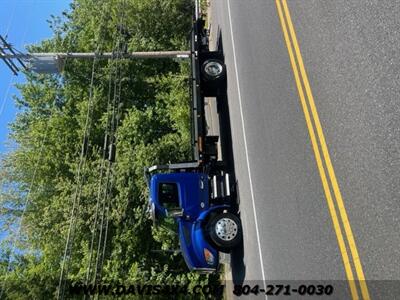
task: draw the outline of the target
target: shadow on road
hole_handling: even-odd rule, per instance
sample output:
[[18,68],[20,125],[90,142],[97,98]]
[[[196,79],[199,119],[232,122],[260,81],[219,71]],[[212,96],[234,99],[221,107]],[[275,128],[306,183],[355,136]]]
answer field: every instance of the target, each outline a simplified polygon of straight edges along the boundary
[[[231,174],[231,178],[233,185],[231,189],[233,198],[236,204],[234,208],[240,216],[240,211],[239,206],[240,202],[238,190],[239,186],[236,180],[234,159],[232,145],[232,141],[229,108],[228,96],[221,96],[217,98],[217,109],[219,117],[220,136],[222,156],[225,163],[225,168],[228,173]],[[233,284],[242,284],[245,278],[246,268],[243,260],[244,254],[243,240],[240,245],[231,252],[231,263],[230,263],[232,274]],[[218,28],[217,49],[223,52],[222,33]]]

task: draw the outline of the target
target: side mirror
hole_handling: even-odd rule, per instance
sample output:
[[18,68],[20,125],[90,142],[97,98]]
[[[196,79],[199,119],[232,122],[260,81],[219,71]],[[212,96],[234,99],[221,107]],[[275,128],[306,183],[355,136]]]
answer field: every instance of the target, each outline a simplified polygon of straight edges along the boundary
[[157,222],[158,224],[156,209],[155,210],[155,205],[156,204],[153,203],[149,204],[148,209],[149,216],[153,223],[153,226],[157,226],[158,225]]
[[168,210],[168,215],[169,215],[174,218],[182,217],[184,214],[184,210],[181,208],[176,208]]

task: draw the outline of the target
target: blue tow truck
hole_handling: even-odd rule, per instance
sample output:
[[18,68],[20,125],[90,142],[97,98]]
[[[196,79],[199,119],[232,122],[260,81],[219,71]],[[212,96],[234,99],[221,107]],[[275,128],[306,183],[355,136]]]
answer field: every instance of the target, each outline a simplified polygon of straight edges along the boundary
[[191,91],[192,131],[193,161],[187,162],[154,166],[145,168],[145,174],[149,189],[149,213],[154,222],[163,218],[174,218],[177,224],[181,252],[189,269],[204,273],[215,272],[219,264],[219,252],[229,252],[239,245],[242,239],[242,229],[240,220],[237,214],[234,179],[234,174],[229,174],[226,170],[224,160],[218,160],[218,136],[211,136],[207,134],[207,127],[205,113],[205,97],[213,97],[225,99],[226,91],[226,69],[222,51],[210,51],[205,21],[201,18],[194,17],[191,38],[191,70],[192,87]]

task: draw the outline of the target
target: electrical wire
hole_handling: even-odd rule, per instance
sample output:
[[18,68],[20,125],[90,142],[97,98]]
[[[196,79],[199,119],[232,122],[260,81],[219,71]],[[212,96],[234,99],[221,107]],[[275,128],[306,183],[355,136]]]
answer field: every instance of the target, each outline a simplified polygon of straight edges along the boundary
[[[0,107],[0,118],[2,114],[3,114],[6,103],[8,99],[9,94],[11,87],[14,83],[15,78],[14,75],[11,75],[10,78],[5,94]],[[22,35],[21,42],[20,44],[23,44],[26,40],[27,33],[30,28],[30,27],[26,25],[29,24],[29,21],[25,21],[25,27],[24,31]],[[12,15],[8,24],[6,33],[5,38],[8,34],[11,27],[12,22],[14,18],[16,8],[16,4],[15,3],[13,10]],[[37,5],[37,0],[35,0],[30,10],[29,11],[28,16],[25,20],[30,20],[32,16],[32,12],[33,12]]]
[[[121,101],[122,83],[122,69],[119,64],[118,75],[119,77],[118,82],[115,86],[118,91],[117,93],[116,114],[113,115],[113,133],[114,135],[112,140],[116,148],[118,140],[118,130],[120,111],[121,106],[120,105]],[[100,271],[99,277],[102,278],[102,273],[107,243],[108,235],[109,219],[108,214],[109,216],[110,202],[110,194],[106,198],[107,203],[106,206],[106,223],[104,231],[105,231],[104,236],[103,247],[99,269]],[[120,27],[120,37],[122,41],[120,39],[120,44],[119,55],[122,55],[122,48],[124,48],[123,44],[127,41],[122,40],[125,38],[122,35],[122,30],[126,25],[126,8],[125,10],[126,4],[125,0],[122,0],[122,14],[120,22],[121,26]],[[110,179],[112,184],[114,181],[114,176]],[[109,189],[108,192],[111,193]]]
[[[7,258],[7,265],[6,274],[5,278],[2,283],[2,287],[0,293],[0,299],[2,299],[5,289],[5,285],[9,274],[11,269],[11,255],[15,253],[17,240],[19,239],[21,232],[22,225],[26,214],[27,208],[30,202],[30,197],[35,181],[38,168],[41,162],[44,145],[47,139],[48,129],[48,121],[45,126],[44,135],[40,143],[39,152],[39,157],[34,167],[34,170],[25,199],[21,216],[16,231],[11,239],[11,250]],[[3,112],[5,104],[11,87],[14,80],[14,76],[11,76],[9,84],[2,103],[0,109],[0,117]],[[22,43],[24,42],[28,31],[29,26],[25,26],[25,29],[21,39]],[[55,106],[56,100],[55,99],[50,107],[52,113]],[[11,25],[11,21],[8,25],[6,36],[7,36]],[[14,16],[16,6],[14,6],[11,20],[12,20]],[[37,2],[35,1],[33,7],[36,7]],[[52,114],[51,112],[50,119]],[[32,10],[29,11],[32,12]]]
[[[110,70],[108,91],[107,112],[107,122],[105,127],[105,131],[102,157],[101,162],[99,183],[96,200],[96,204],[94,220],[91,231],[92,235],[90,244],[89,257],[86,273],[85,283],[88,284],[92,273],[92,263],[95,239],[97,235],[98,229],[98,222],[100,205],[100,201],[102,197],[103,191],[103,181],[104,171],[108,147],[109,147],[110,136],[111,118],[111,94],[113,77],[114,69],[114,63]],[[115,50],[115,46],[114,45],[112,50],[113,54]],[[98,253],[97,251],[96,264],[98,260]],[[83,298],[86,299],[86,294]],[[98,234],[100,235],[101,230]],[[113,58],[111,61],[115,60]],[[109,175],[106,176],[109,177]]]
[[[64,299],[65,293],[65,283],[68,272],[68,267],[69,263],[72,258],[72,252],[76,221],[79,212],[78,209],[80,205],[80,201],[83,183],[81,179],[81,168],[85,166],[86,162],[86,158],[89,142],[93,110],[93,94],[95,71],[95,66],[98,59],[95,55],[92,66],[92,71],[89,92],[88,108],[85,125],[85,133],[83,138],[80,158],[80,162],[78,166],[77,177],[77,183],[74,195],[74,198],[71,210],[70,221],[70,225],[68,231],[62,262],[57,294],[57,299]],[[104,28],[103,23],[105,19],[105,12],[103,9],[100,25],[100,32],[102,34]],[[97,48],[96,53],[100,52],[102,42],[102,38],[100,33],[99,38],[100,42]]]
[[[80,198],[83,184],[81,175],[82,169],[86,163],[86,158],[89,142],[90,131],[92,114],[93,110],[93,91],[95,74],[95,70],[97,58],[93,58],[91,77],[89,91],[88,107],[86,115],[85,125],[84,130],[84,135],[82,141],[80,157],[77,173],[77,182],[74,194],[73,202],[70,215],[70,223],[67,235],[66,243],[63,257],[62,261],[61,272],[59,281],[57,299],[64,299],[65,287],[65,278],[68,272],[68,264],[71,257],[72,251],[72,246],[71,240],[73,241],[75,226],[77,209],[80,204]],[[96,52],[100,51],[98,48]]]
[[121,69],[120,62],[122,58],[123,40],[122,32],[125,15],[125,1],[123,1],[120,10],[119,35],[116,42],[116,46],[118,49],[116,58],[117,62],[115,68],[114,92],[113,95],[113,107],[111,117],[111,122],[109,130],[109,142],[108,146],[109,152],[109,158],[107,168],[107,172],[104,193],[102,203],[100,229],[97,247],[97,253],[93,279],[95,282],[102,279],[102,273],[108,236],[110,199],[111,197],[111,190],[114,183],[113,160],[115,155],[116,135],[118,124],[117,116],[119,115],[121,98]]
[[8,86],[7,87],[6,91],[4,95],[4,97],[0,107],[0,118],[4,111],[5,105],[7,101],[11,87],[13,84],[14,80],[14,76],[12,75],[11,75]]
[[16,251],[16,244],[20,234],[23,222],[26,212],[30,199],[31,192],[33,188],[35,181],[38,168],[41,162],[44,145],[47,138],[48,130],[48,123],[46,123],[45,130],[45,134],[40,143],[39,157],[34,167],[34,171],[31,180],[26,197],[24,203],[22,214],[18,223],[17,229],[13,237],[11,244],[11,251],[9,256],[8,254],[8,259],[5,279],[3,281],[2,287],[0,293],[0,298],[1,300],[5,289],[5,284],[7,280],[9,274],[11,270],[11,262],[12,264],[11,255]]
[[[114,149],[115,141],[115,124],[116,110],[119,104],[120,100],[120,96],[117,95],[117,79],[114,83],[114,90],[113,105],[111,123],[110,129],[109,150],[109,158],[107,166],[107,174],[102,205],[101,219],[100,226],[100,232],[97,250],[96,264],[94,276],[94,280],[96,281],[98,277],[99,272],[101,263],[104,259],[102,255],[103,251],[101,251],[101,244],[106,242],[106,236],[104,226],[104,222],[108,223],[107,222],[106,214],[107,202],[109,198],[110,192],[109,192],[112,180],[112,168],[113,164],[112,159]],[[121,60],[120,59],[120,53],[118,50],[117,57],[117,61]],[[120,75],[118,74],[119,67],[117,63],[116,72],[116,76]]]
[[11,16],[8,23],[5,36],[7,37],[8,34],[11,27],[11,25],[14,19],[17,3],[15,0],[14,6],[12,11]]
[[[112,67],[109,77],[108,95],[107,108],[107,122],[106,124],[104,140],[102,156],[100,170],[99,183],[96,200],[95,216],[91,232],[92,232],[89,254],[89,260],[87,268],[85,282],[87,285],[90,279],[93,254],[94,243],[97,231],[98,219],[100,205],[100,201],[103,189],[102,190],[103,184],[103,180],[105,164],[105,160],[107,153],[109,136],[110,118],[111,95],[112,83],[112,75],[113,69]],[[115,47],[112,51],[114,52]]]

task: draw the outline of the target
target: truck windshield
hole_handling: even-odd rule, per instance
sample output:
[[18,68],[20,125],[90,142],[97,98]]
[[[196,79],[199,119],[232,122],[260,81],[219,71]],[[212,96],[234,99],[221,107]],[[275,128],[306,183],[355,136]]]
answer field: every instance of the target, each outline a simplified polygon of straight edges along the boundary
[[175,183],[160,183],[159,188],[159,199],[160,203],[164,208],[168,209],[179,208],[179,201],[177,184]]

